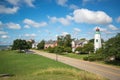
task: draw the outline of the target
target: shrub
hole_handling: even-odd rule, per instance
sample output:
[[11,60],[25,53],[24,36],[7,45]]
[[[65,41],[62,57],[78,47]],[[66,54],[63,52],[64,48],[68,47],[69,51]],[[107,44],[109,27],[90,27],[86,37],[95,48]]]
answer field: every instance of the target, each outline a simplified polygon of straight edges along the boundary
[[91,54],[88,56],[83,58],[84,60],[93,61],[97,61],[104,60],[104,55],[102,54]]
[[64,52],[64,48],[61,46],[56,46],[54,49],[54,53],[60,53]]
[[66,52],[71,53],[72,51],[71,47],[65,47],[64,50]]
[[54,53],[54,48],[50,47],[49,47],[45,50],[48,51],[50,53]]

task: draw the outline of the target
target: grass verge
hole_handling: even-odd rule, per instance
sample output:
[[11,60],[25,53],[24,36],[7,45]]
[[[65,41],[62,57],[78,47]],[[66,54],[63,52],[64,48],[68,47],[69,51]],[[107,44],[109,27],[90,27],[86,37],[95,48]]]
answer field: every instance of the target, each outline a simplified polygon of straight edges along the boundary
[[8,74],[13,76],[4,76],[6,77],[1,76],[0,79],[1,80],[105,80],[107,79],[103,78],[100,76],[94,74],[88,73],[88,72],[77,69],[62,63],[58,62],[55,61],[41,56],[39,56],[35,54],[29,54],[19,53],[15,51],[0,51],[0,75],[3,74]]

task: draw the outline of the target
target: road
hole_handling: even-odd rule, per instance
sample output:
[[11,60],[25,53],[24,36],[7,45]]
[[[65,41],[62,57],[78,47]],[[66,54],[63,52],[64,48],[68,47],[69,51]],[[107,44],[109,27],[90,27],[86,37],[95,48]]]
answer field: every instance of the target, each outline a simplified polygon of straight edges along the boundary
[[107,78],[111,80],[120,80],[120,68],[117,68],[112,66],[101,64],[96,63],[87,61],[80,60],[71,58],[58,55],[54,54],[46,53],[48,52],[43,52],[36,50],[31,50],[35,52],[35,54],[41,55],[47,57],[51,59],[56,60],[57,57],[57,61],[64,63],[77,68],[80,69],[90,72],[96,74],[100,75]]

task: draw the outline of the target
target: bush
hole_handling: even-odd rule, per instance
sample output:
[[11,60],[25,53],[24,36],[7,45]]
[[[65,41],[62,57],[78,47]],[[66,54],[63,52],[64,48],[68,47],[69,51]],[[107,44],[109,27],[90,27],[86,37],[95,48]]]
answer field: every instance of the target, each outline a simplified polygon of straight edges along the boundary
[[85,57],[82,59],[88,61],[88,57]]
[[88,56],[83,58],[84,60],[93,61],[99,61],[104,60],[104,55],[102,54],[92,54]]
[[64,50],[66,52],[71,53],[72,51],[71,47],[65,47]]
[[50,53],[54,53],[54,48],[50,47],[49,47],[45,50],[48,51]]
[[60,53],[64,52],[64,48],[61,46],[56,46],[54,49],[54,53]]

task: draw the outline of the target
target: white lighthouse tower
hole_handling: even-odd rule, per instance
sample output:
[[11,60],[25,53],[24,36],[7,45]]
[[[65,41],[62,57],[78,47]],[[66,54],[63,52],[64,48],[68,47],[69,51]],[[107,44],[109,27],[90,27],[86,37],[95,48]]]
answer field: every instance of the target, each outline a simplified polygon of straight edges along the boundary
[[96,28],[96,30],[94,38],[94,52],[97,52],[95,51],[102,47],[101,43],[101,39],[100,30],[99,28]]

